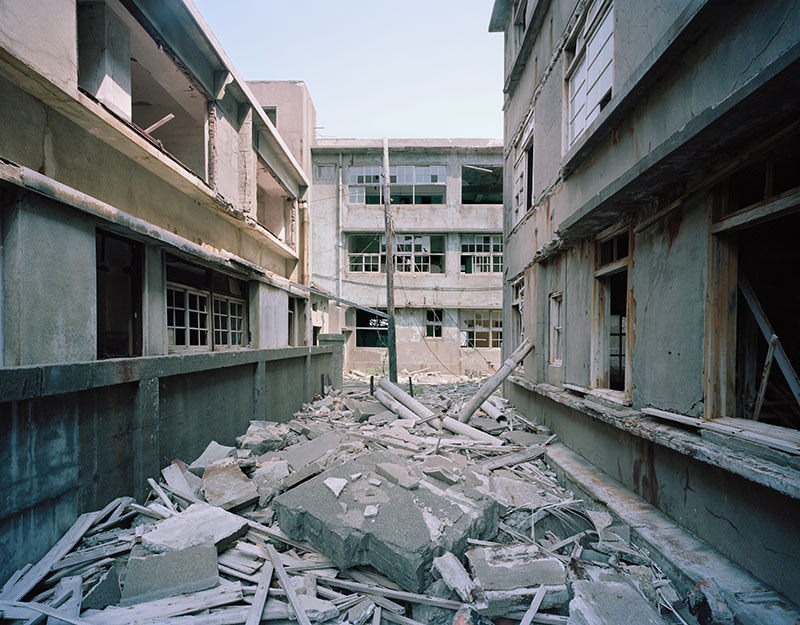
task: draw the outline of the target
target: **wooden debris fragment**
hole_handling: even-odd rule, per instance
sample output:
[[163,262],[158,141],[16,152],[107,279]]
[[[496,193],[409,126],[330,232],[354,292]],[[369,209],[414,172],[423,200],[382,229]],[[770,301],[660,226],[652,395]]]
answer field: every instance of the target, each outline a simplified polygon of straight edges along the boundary
[[279,581],[284,590],[295,613],[297,620],[300,625],[312,625],[304,609],[302,604],[299,600],[292,584],[284,569],[278,553],[272,545],[267,545],[267,551]]

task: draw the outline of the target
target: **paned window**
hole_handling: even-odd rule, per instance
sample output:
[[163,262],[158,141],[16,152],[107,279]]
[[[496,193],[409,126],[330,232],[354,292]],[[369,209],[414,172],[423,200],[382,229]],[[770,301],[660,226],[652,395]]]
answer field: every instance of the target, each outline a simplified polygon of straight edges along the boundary
[[568,137],[567,149],[573,145],[611,99],[613,76],[613,5],[607,0],[593,0],[587,6],[570,38],[565,50],[568,65],[566,75],[568,97],[567,108]]
[[238,346],[242,345],[243,332],[244,326],[244,302],[239,300],[215,297],[213,301],[214,311],[214,339],[215,345],[222,346]]
[[359,347],[386,347],[388,343],[388,319],[358,308],[356,311],[356,345]]
[[491,347],[498,348],[502,346],[502,310],[463,310],[461,314],[461,347],[489,348]]
[[[414,235],[398,234],[395,238],[395,271],[406,273],[445,273],[445,235]],[[352,234],[348,236],[349,271],[364,273],[384,273],[386,268],[386,238],[380,233],[370,233],[368,234]]]
[[[392,204],[444,204],[446,196],[446,165],[400,165],[390,167],[390,191]],[[354,204],[383,204],[383,182],[380,166],[350,166],[349,171],[349,203]]]
[[499,234],[461,234],[461,273],[495,273],[503,271],[503,236]]
[[167,290],[167,322],[168,342],[170,347],[209,347],[209,326],[208,295],[196,291],[171,285]]
[[333,180],[335,176],[335,165],[331,164],[317,164],[316,169],[317,179],[322,180]]
[[555,292],[550,295],[550,358],[550,363],[557,366],[561,365],[563,356],[563,318],[562,303],[563,297],[561,292]]
[[426,311],[426,337],[431,338],[442,338],[442,329],[443,309],[430,309]]

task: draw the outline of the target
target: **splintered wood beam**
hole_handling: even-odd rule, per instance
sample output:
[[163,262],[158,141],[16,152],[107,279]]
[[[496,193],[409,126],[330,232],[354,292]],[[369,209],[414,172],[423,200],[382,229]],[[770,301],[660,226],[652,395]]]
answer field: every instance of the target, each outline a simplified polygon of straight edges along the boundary
[[777,335],[773,335],[770,340],[763,371],[762,377],[753,414],[753,420],[758,421],[764,402],[766,392],[775,350],[778,340]]
[[294,610],[297,620],[300,625],[312,625],[299,599],[288,575],[284,570],[279,554],[271,544],[267,544],[266,548],[278,579],[285,592],[288,599]]

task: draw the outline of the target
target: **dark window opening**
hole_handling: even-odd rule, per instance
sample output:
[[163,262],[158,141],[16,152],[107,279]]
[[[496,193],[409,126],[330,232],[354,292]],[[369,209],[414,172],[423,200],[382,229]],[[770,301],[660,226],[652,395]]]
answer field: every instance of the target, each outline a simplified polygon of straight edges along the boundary
[[142,244],[99,230],[96,234],[97,312],[98,333],[97,338],[98,358],[142,356]]
[[[800,265],[800,248],[797,244],[797,234],[800,230],[800,213],[794,213],[746,229],[738,233],[739,283],[747,282],[786,354],[788,361],[797,372],[800,368],[800,335],[797,331],[797,312],[800,308],[800,291],[795,286],[797,282],[797,269]],[[758,394],[761,386],[769,342],[756,322],[756,318],[740,289],[738,293],[736,363],[736,417],[754,419]],[[767,381],[763,403],[757,418],[761,422],[800,429],[800,408],[780,367],[773,361]]]
[[503,166],[475,165],[463,165],[462,170],[462,185],[461,189],[462,199],[462,204],[503,204]]
[[622,260],[628,256],[629,250],[629,235],[626,230],[625,232],[599,244],[598,249],[599,253],[597,266],[601,267],[616,261]]
[[625,391],[626,345],[627,291],[627,272],[623,271],[607,278],[609,301],[609,312],[607,329],[608,347],[608,359],[609,389],[620,391]]
[[443,309],[430,309],[426,311],[426,338],[442,338],[442,329]]
[[356,345],[359,347],[386,347],[388,344],[388,319],[383,317],[378,316],[364,310],[356,309]]
[[269,106],[267,107],[263,107],[264,112],[269,120],[272,122],[273,126],[277,127],[277,108],[273,106]]

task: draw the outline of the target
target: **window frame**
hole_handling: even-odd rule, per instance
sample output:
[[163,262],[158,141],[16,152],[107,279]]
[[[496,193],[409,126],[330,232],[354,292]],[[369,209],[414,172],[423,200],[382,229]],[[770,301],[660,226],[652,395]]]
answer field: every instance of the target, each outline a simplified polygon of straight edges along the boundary
[[[209,303],[211,299],[210,292],[198,289],[174,282],[166,282],[165,301],[167,344],[168,351],[212,351],[212,339],[213,311]],[[175,305],[170,306],[169,291],[180,292],[183,296],[183,314],[184,322],[182,326],[170,325],[170,310],[177,311],[182,310]],[[193,311],[189,307],[190,294],[204,299],[206,303],[206,310],[202,311],[198,309]],[[194,327],[190,326],[190,316],[192,312],[205,315],[206,324],[204,328],[200,326]],[[206,335],[204,343],[191,344],[191,331],[201,332],[205,331]],[[175,336],[178,330],[184,330],[184,343],[178,343],[170,335],[170,329],[175,329]]]
[[[213,339],[213,345],[215,350],[234,349],[244,347],[246,310],[246,303],[243,299],[224,295],[212,294],[212,313],[213,321],[212,325]],[[217,302],[224,302],[228,308],[225,314],[225,328],[217,328],[217,318],[222,318],[222,314],[217,312]],[[217,342],[217,334],[226,332],[226,342]],[[241,314],[237,315],[232,314],[231,309],[232,305],[239,307]],[[239,328],[234,328],[232,322],[236,320],[240,321]],[[236,343],[232,340],[234,335],[238,335],[239,342]]]
[[[374,315],[366,311],[360,309],[356,309],[355,314],[355,320],[354,329],[357,348],[368,349],[388,349],[388,319]],[[365,345],[359,344],[359,331],[375,332],[379,343],[382,335],[387,344],[381,345]],[[372,315],[368,322],[372,325],[366,326],[359,325],[359,313]]]
[[[464,309],[460,311],[459,327],[461,348],[484,349],[497,349],[502,348],[503,327],[502,326],[502,309]],[[469,338],[467,334],[477,332],[476,327],[481,328],[481,333],[488,333],[487,341],[489,345],[477,345],[476,337]],[[482,325],[477,326],[477,315],[487,316],[488,325],[483,325],[483,320],[481,320]],[[472,321],[472,327],[466,325],[468,321]]]
[[549,337],[549,362],[550,366],[558,367],[562,366],[563,360],[563,317],[564,313],[563,306],[563,294],[561,291],[551,292],[549,298],[549,326],[550,330]]
[[443,329],[444,309],[439,308],[435,309],[426,309],[425,335],[424,339],[439,339],[443,338]]
[[[317,180],[326,181],[331,181],[335,180],[336,170],[336,163],[317,163],[315,166],[315,176]],[[327,171],[330,167],[330,175],[323,175],[323,171]]]
[[[406,274],[441,275],[446,274],[446,258],[447,234],[413,233],[395,233],[395,241],[394,268],[396,272]],[[386,239],[385,235],[380,233],[365,233],[354,232],[347,233],[348,257],[348,273],[371,274],[385,273],[387,260]],[[350,252],[350,245],[353,237],[368,237],[373,235],[373,241],[379,239],[379,252]],[[434,238],[441,239],[441,252],[433,252]],[[433,266],[441,266],[441,272],[430,271]],[[368,259],[370,270],[365,270]],[[435,257],[441,259],[438,263],[434,261]]]
[[[438,206],[447,204],[447,190],[448,168],[443,164],[411,164],[407,165],[394,165],[389,167],[390,183],[390,203],[394,205],[425,205]],[[384,203],[384,183],[381,165],[349,165],[348,174],[348,205],[376,205]],[[441,189],[441,202],[420,202],[417,197],[438,197],[438,189]],[[410,190],[410,201],[405,201]],[[369,189],[372,194],[366,194]]]
[[[461,233],[460,238],[460,273],[464,275],[502,273],[504,266],[504,242],[502,233]],[[482,249],[478,252],[478,245],[484,247],[488,244],[489,250]],[[477,237],[483,237],[484,241],[478,244]],[[488,266],[488,270],[474,269],[478,267],[484,267]],[[467,265],[471,266],[470,271],[466,270]],[[486,238],[490,239],[487,244]],[[473,249],[464,249],[469,247]]]

